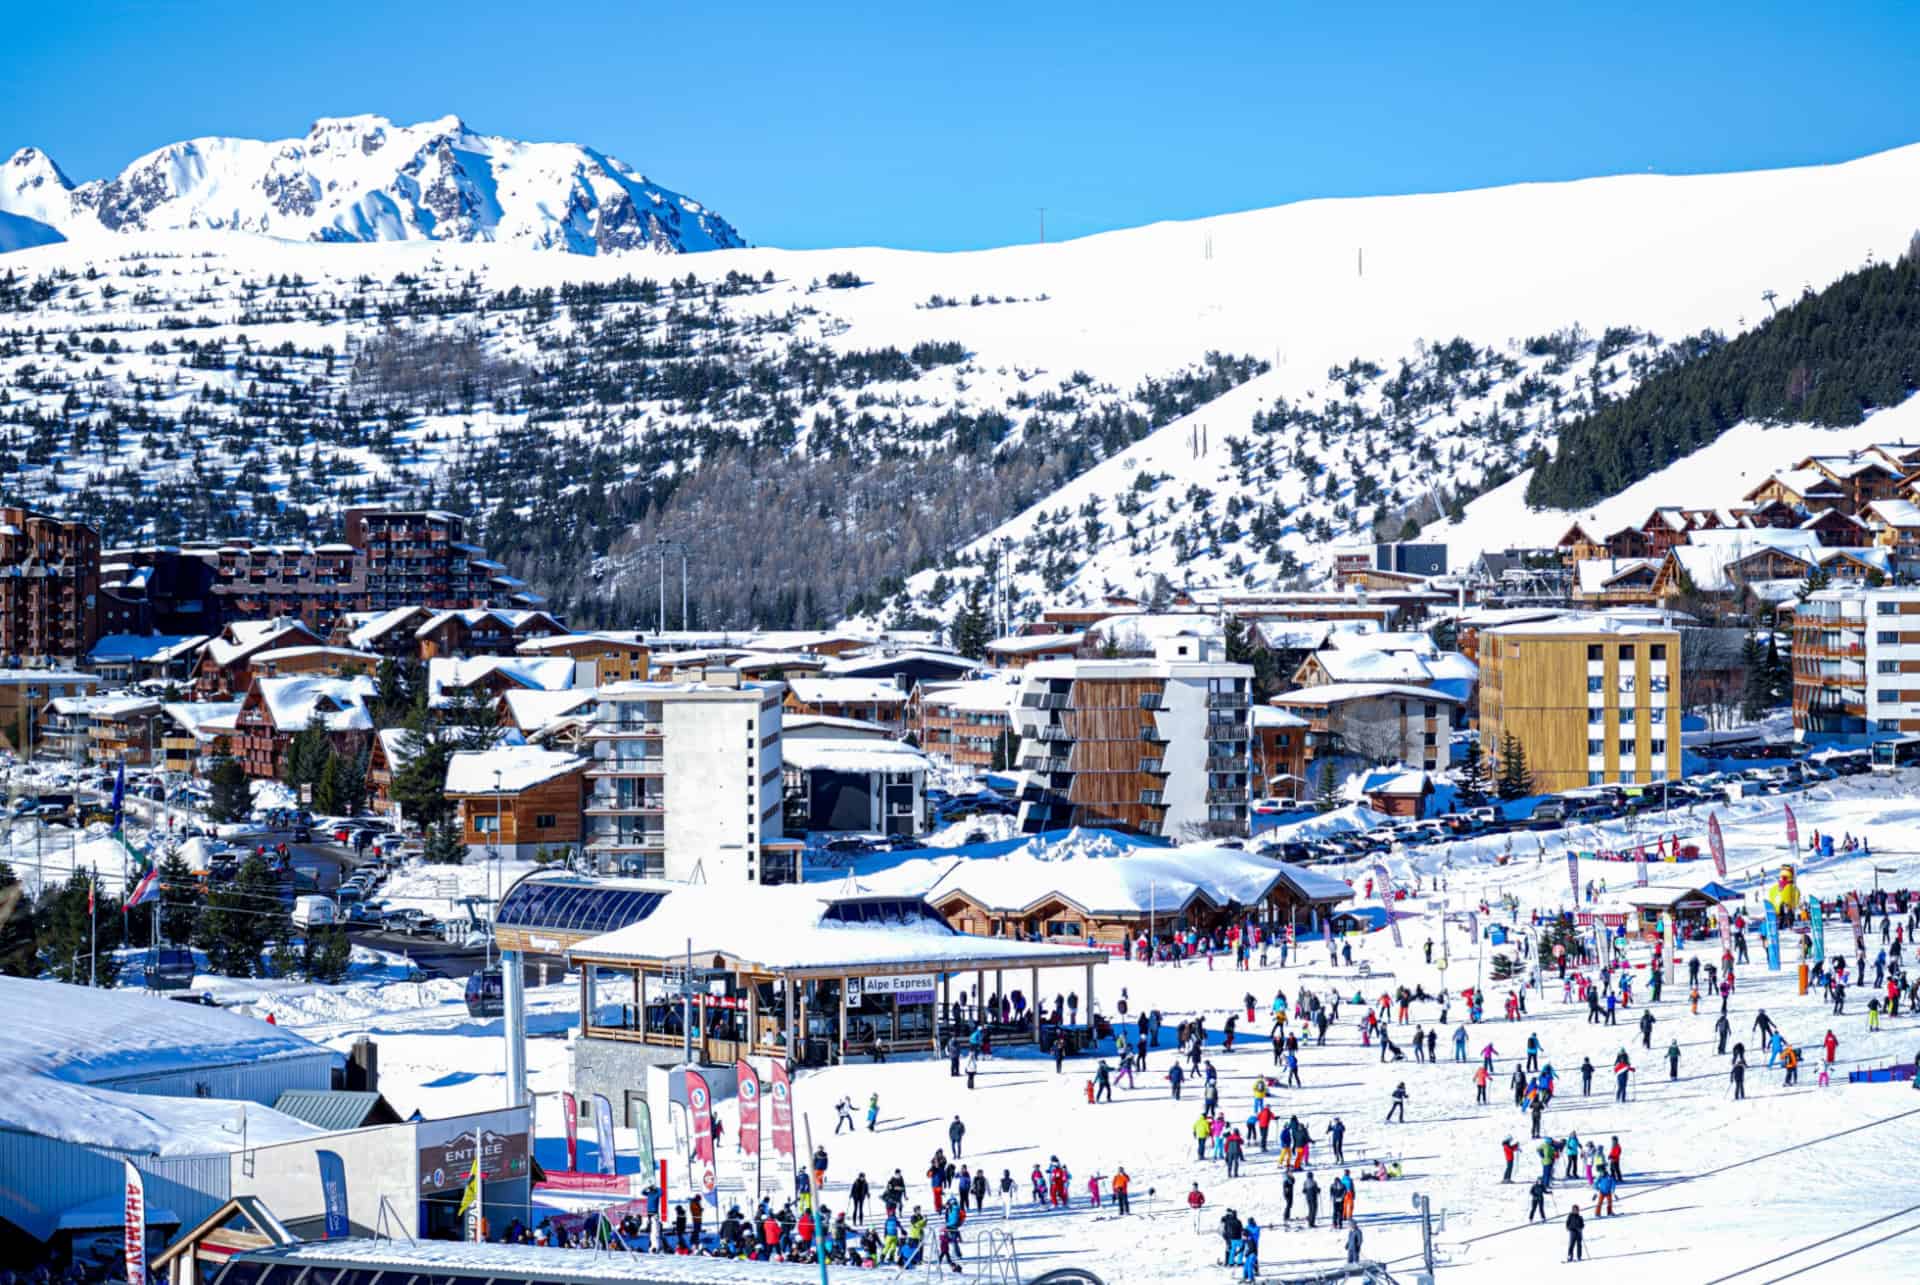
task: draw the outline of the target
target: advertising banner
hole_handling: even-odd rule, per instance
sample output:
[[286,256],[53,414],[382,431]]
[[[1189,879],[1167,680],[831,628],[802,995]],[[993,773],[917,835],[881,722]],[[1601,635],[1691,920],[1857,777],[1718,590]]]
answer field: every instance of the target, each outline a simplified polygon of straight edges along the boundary
[[785,1158],[790,1164],[794,1156],[793,1109],[789,1076],[784,1060],[777,1058],[772,1062],[769,1083],[771,1099],[771,1139],[776,1155]]
[[1727,871],[1724,842],[1720,825],[1716,813],[1710,813],[1708,825],[1710,847],[1718,876],[1722,879],[1726,877]]
[[125,1174],[124,1197],[124,1256],[125,1277],[128,1285],[147,1285],[146,1224],[146,1204],[143,1175],[129,1160],[124,1164]]
[[565,1128],[567,1169],[578,1170],[578,1101],[571,1092],[562,1092],[562,1097],[565,1116]]
[[717,1191],[717,1180],[712,1129],[712,1104],[708,1085],[703,1075],[690,1069],[685,1076],[696,1167],[694,1178],[697,1190],[708,1200],[713,1199]]
[[348,1217],[347,1186],[344,1163],[338,1153],[328,1150],[319,1150],[315,1152],[322,1189],[324,1212],[324,1240],[343,1239],[352,1235]]
[[617,1146],[614,1129],[614,1118],[610,1101],[604,1094],[595,1094],[592,1099],[595,1127],[595,1135],[599,1162],[598,1167],[600,1172],[610,1174],[617,1172]]

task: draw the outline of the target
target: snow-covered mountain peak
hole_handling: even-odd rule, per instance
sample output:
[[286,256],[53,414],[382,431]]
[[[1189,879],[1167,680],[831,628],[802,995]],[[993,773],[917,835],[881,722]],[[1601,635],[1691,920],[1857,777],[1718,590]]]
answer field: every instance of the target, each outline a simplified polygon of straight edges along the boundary
[[425,240],[499,242],[587,255],[637,250],[673,253],[743,246],[737,231],[703,204],[651,182],[638,171],[591,148],[567,143],[531,143],[473,132],[457,114],[405,126],[369,114],[316,119],[302,138],[273,141],[212,137],[175,142],[140,157],[117,176],[74,187],[42,151],[22,148],[0,176],[0,210],[45,223],[66,235],[214,228],[321,242]]

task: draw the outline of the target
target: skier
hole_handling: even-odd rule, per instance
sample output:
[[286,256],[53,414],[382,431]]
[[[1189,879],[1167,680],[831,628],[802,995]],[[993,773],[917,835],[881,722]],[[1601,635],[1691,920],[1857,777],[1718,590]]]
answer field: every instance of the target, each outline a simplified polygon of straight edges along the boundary
[[836,1104],[836,1110],[837,1118],[834,1132],[836,1136],[844,1129],[850,1132],[856,1131],[853,1115],[853,1106],[849,1097],[843,1096]]
[[1579,1206],[1574,1204],[1564,1222],[1569,1234],[1568,1262],[1584,1259],[1584,1242],[1583,1237],[1584,1221],[1579,1210]]
[[1643,1038],[1643,1047],[1650,1050],[1651,1036],[1656,1020],[1651,1010],[1644,1010],[1639,1024]]
[[1321,1189],[1313,1173],[1310,1169],[1306,1175],[1302,1190],[1306,1205],[1307,1224],[1309,1228],[1315,1228]]
[[1363,1239],[1363,1235],[1356,1221],[1349,1224],[1349,1233],[1346,1241],[1347,1255],[1347,1263],[1351,1265],[1357,1265],[1360,1261]]
[[1335,1162],[1344,1164],[1344,1136],[1346,1127],[1341,1119],[1336,1116],[1329,1127],[1329,1138],[1334,1156]]
[[962,1156],[962,1141],[967,1128],[957,1113],[948,1127],[948,1134],[952,1148],[952,1155],[956,1160]]
[[1510,1184],[1512,1180],[1513,1167],[1518,1153],[1518,1147],[1509,1134],[1503,1139],[1502,1148],[1505,1165],[1502,1181],[1503,1184]]
[[1666,1056],[1669,1063],[1670,1080],[1677,1080],[1677,1074],[1681,1053],[1677,1038],[1671,1041]]
[[1542,1180],[1536,1179],[1530,1186],[1530,1203],[1526,1220],[1530,1223],[1538,1216],[1540,1220],[1546,1221],[1548,1217],[1545,1207],[1547,1188]]
[[1592,1079],[1596,1069],[1589,1058],[1584,1058],[1581,1070],[1583,1096],[1590,1096]]
[[1386,1122],[1392,1122],[1397,1114],[1401,1123],[1405,1123],[1405,1106],[1408,1095],[1403,1081],[1396,1086],[1392,1096],[1393,1101],[1386,1118]]
[[867,1128],[869,1132],[875,1131],[879,1108],[879,1101],[877,1092],[870,1095],[866,1116]]

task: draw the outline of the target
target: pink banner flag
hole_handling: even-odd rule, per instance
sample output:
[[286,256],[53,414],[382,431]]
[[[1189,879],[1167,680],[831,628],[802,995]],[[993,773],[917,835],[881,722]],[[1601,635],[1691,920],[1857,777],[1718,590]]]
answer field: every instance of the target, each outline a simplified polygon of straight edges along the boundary
[[1799,848],[1797,820],[1790,805],[1785,805],[1785,815],[1787,840],[1790,851],[1797,853]]
[[1710,847],[1718,876],[1723,879],[1727,876],[1727,871],[1724,842],[1720,825],[1716,813],[1709,815],[1708,830]]
[[1636,886],[1644,888],[1648,886],[1647,857],[1643,841],[1638,844],[1636,852]]
[[686,1074],[686,1092],[691,1120],[695,1158],[700,1171],[694,1175],[698,1190],[710,1201],[716,1196],[717,1182],[712,1125],[712,1105],[708,1085],[703,1075],[690,1069]]

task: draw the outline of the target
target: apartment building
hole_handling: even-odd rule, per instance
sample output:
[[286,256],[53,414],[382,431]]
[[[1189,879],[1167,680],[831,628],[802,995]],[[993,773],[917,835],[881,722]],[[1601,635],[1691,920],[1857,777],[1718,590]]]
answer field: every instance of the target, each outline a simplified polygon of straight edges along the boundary
[[921,750],[956,767],[984,770],[995,768],[997,746],[1003,756],[1000,767],[1010,766],[1015,756],[1011,711],[1019,696],[1016,684],[992,680],[946,684],[922,683],[915,691],[909,711],[909,724],[915,728]]
[[27,759],[42,751],[45,739],[44,724],[47,702],[59,698],[86,696],[98,688],[101,680],[93,674],[55,670],[0,670],[0,738],[11,752]]
[[1878,739],[1920,732],[1920,589],[1830,589],[1811,594],[1795,611],[1793,632],[1793,723],[1804,739],[1829,744],[1866,744]]
[[587,772],[585,852],[606,873],[710,883],[780,883],[798,880],[800,844],[785,840],[782,818],[782,684],[743,682],[735,670],[708,670],[699,681],[619,683],[603,687],[584,741],[592,760]]
[[10,664],[45,665],[59,661],[73,663],[88,655],[99,634],[98,613],[101,549],[98,532],[84,523],[68,522],[19,507],[0,507],[0,652]]
[[343,614],[421,606],[443,611],[477,608],[489,605],[533,606],[538,600],[466,537],[466,520],[459,515],[435,510],[359,508],[344,512],[342,541],[315,545],[256,545],[246,540],[234,540],[216,549],[211,592],[225,618],[286,614],[297,616],[324,635]]
[[1484,631],[1480,643],[1479,729],[1482,746],[1495,755],[1509,734],[1521,745],[1536,790],[1550,792],[1601,784],[1646,785],[1682,776],[1680,703],[1681,653],[1679,631],[1597,616],[1570,616]]
[[1335,682],[1303,687],[1273,697],[1271,706],[1304,722],[1299,751],[1309,794],[1315,786],[1322,762],[1350,760],[1349,766],[1399,763],[1428,771],[1449,765],[1454,712],[1463,702],[1460,696],[1434,687],[1388,682]]
[[1185,637],[1168,640],[1154,659],[1038,661],[1023,668],[1014,719],[1022,743],[1016,767],[1027,772],[1020,813],[1021,830],[1030,833],[1081,825],[1115,826],[1173,838],[1246,832],[1251,767],[1249,713],[1253,667],[1200,657],[1220,654],[1218,644]]

